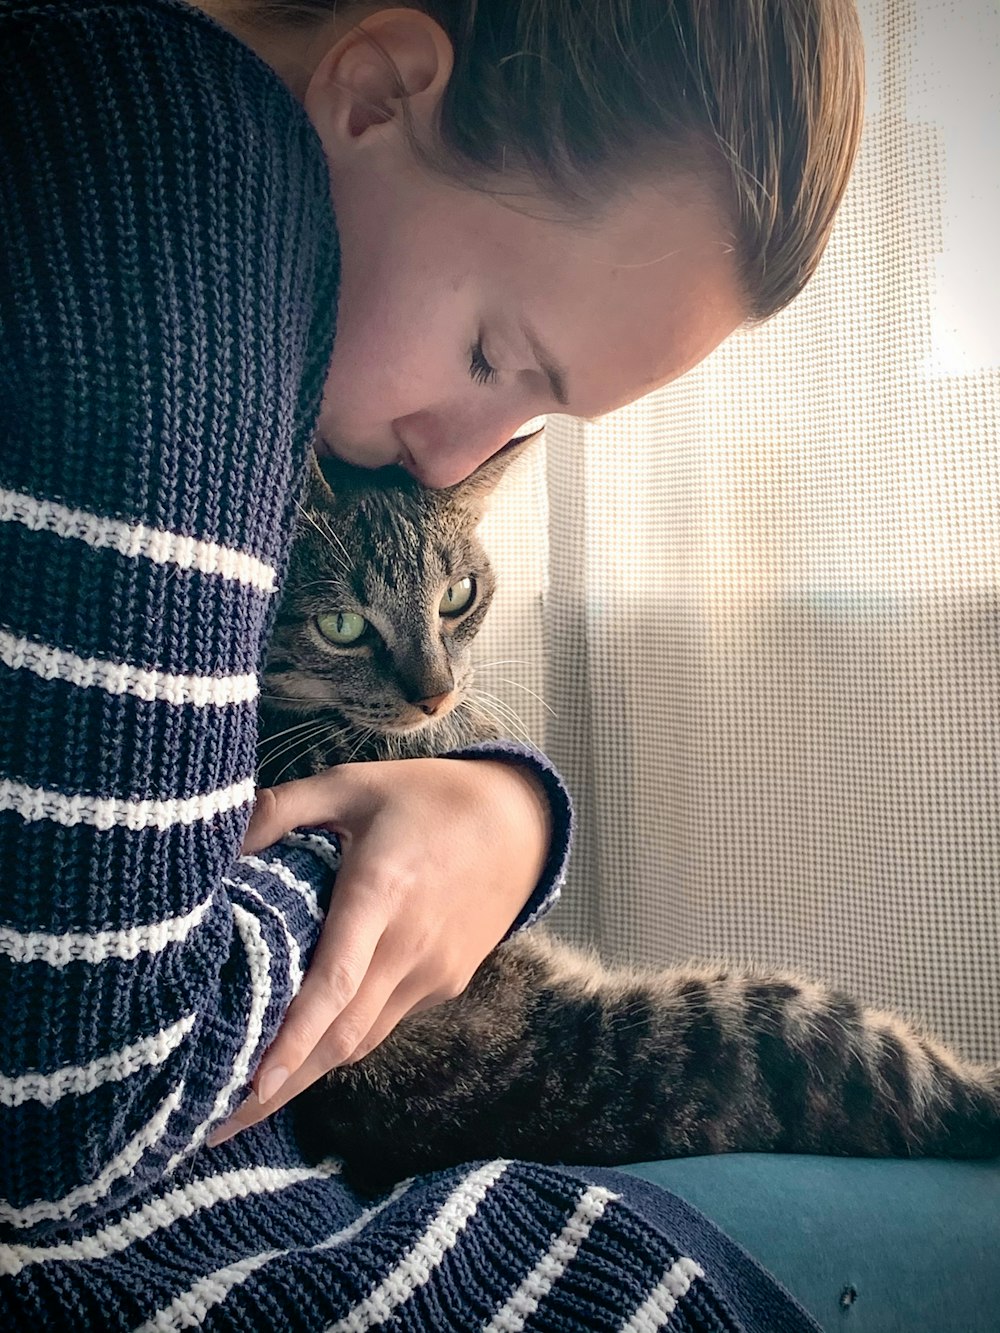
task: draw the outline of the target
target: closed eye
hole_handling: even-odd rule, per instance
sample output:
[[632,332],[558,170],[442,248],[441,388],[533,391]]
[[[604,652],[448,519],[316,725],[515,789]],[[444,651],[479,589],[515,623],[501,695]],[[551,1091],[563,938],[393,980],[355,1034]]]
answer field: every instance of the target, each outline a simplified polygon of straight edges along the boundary
[[482,335],[470,349],[470,375],[476,382],[484,384],[495,383],[499,373],[486,359],[483,348]]

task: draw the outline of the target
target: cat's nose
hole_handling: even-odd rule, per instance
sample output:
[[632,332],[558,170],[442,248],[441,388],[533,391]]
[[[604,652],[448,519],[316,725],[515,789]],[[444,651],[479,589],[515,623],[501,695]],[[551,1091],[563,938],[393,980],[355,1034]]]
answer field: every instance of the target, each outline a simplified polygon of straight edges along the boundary
[[428,716],[432,717],[438,714],[445,702],[449,698],[450,690],[440,694],[426,697],[415,701],[417,707]]

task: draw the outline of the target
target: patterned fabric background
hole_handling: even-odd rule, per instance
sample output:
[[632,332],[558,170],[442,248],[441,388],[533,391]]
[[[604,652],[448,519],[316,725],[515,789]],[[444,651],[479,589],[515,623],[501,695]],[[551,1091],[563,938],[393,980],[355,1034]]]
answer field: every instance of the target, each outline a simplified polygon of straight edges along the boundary
[[1000,215],[1000,12],[992,0],[862,0],[869,64],[868,126],[859,164],[830,248],[815,282],[789,310],[761,329],[739,335],[690,376],[593,426],[551,417],[545,443],[511,475],[485,529],[504,584],[482,651],[481,685],[505,702],[566,773],[582,819],[575,864],[556,928],[609,954],[651,963],[721,955],[787,963],[918,1016],[974,1057],[1000,1058],[1000,314],[996,232]]

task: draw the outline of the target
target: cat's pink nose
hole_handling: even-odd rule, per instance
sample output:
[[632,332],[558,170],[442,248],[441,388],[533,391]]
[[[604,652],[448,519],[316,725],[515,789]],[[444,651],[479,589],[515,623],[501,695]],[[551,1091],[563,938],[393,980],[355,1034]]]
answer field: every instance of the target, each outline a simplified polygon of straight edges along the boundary
[[445,691],[447,692],[417,700],[416,704],[427,716],[432,717],[436,715],[441,710],[443,705],[450,695],[450,691]]

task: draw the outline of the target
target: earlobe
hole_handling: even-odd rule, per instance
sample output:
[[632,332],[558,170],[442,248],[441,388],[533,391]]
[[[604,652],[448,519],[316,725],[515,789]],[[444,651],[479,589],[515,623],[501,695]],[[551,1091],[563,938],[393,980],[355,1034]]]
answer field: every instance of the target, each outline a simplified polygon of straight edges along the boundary
[[330,158],[370,137],[372,131],[396,135],[403,128],[402,105],[405,99],[412,124],[430,129],[452,70],[453,54],[450,40],[440,25],[420,10],[392,9],[371,13],[338,39],[319,61],[306,89],[304,107]]

